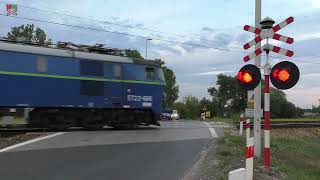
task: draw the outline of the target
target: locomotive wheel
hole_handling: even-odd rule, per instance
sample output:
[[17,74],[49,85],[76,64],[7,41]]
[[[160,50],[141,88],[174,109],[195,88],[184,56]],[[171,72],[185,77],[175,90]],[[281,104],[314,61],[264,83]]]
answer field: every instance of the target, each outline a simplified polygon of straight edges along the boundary
[[132,124],[118,124],[116,125],[112,125],[112,127],[118,130],[133,130],[138,128],[139,126],[140,125]]
[[61,115],[56,116],[55,114],[49,115],[51,114],[47,115],[47,118],[43,121],[45,121],[45,127],[47,127],[52,130],[64,130],[70,127],[70,125],[65,122],[65,118]]
[[83,127],[90,130],[102,129],[104,127],[103,120],[102,116],[96,115],[92,116],[88,116],[82,120],[81,124],[82,126]]

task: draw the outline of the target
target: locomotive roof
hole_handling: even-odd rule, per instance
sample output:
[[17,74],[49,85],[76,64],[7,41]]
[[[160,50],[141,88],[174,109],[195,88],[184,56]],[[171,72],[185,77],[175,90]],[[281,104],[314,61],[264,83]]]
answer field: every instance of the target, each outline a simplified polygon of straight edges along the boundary
[[53,56],[65,57],[76,58],[94,60],[105,61],[109,62],[130,63],[147,65],[152,66],[160,66],[154,62],[154,61],[136,58],[132,58],[123,56],[110,55],[106,54],[102,54],[98,52],[96,47],[90,47],[96,51],[92,52],[86,52],[73,50],[69,48],[68,49],[64,48],[50,47],[44,47],[36,46],[33,44],[31,44],[12,42],[0,40],[0,51],[4,51],[19,52],[34,54]]

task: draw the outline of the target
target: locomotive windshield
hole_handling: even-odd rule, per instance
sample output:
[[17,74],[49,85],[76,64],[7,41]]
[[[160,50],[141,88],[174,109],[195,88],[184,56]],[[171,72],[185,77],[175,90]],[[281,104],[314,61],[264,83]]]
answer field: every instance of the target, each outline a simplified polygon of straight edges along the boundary
[[163,82],[165,81],[165,79],[162,68],[157,68],[156,72],[156,76],[157,80],[159,80]]

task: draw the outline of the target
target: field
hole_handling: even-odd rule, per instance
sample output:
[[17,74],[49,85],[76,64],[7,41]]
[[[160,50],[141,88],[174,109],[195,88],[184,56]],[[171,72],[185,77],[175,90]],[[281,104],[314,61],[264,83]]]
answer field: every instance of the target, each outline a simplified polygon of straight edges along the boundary
[[[271,119],[271,123],[300,123],[307,122],[305,123],[312,122],[320,122],[320,117],[307,117],[305,118],[301,118],[283,119]],[[239,123],[239,117],[224,118],[218,117],[213,117],[215,118],[207,119],[207,121],[223,122],[230,123]],[[263,118],[262,121],[263,123]]]
[[[320,179],[320,128],[312,128],[304,129],[301,128],[297,129],[281,129],[272,131],[271,152],[271,169],[269,173],[265,173],[263,166],[263,158],[255,160],[255,179],[277,179],[300,180],[305,179],[312,180],[316,180]],[[212,168],[216,174],[211,176],[217,179],[226,179],[229,171],[245,166],[244,160],[244,149],[245,143],[244,136],[237,136],[238,131],[234,129],[232,130],[227,130],[224,138],[219,139],[216,153],[217,159],[219,163]]]

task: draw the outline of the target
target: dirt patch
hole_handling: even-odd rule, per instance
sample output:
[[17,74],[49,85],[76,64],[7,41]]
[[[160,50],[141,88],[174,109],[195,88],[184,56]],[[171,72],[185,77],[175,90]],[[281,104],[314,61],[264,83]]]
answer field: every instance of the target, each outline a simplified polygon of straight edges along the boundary
[[240,148],[240,146],[243,146],[244,142],[243,138],[237,138],[239,137],[234,138],[231,134],[236,133],[236,129],[230,128],[225,128],[224,131],[226,136],[222,138],[219,138],[215,144],[211,146],[202,163],[199,167],[201,170],[198,175],[196,179],[206,180],[210,180],[215,179],[215,180],[226,179],[228,178],[228,173],[233,170],[244,167],[244,148]]
[[266,172],[264,166],[256,166],[254,170],[254,180],[283,180],[287,178],[288,177],[287,174],[286,174],[282,172],[276,168],[271,167],[269,171],[270,172]]
[[0,136],[0,149],[16,144],[29,140],[39,137],[44,136],[49,134],[47,133],[18,133],[20,134],[14,133],[1,133]]
[[313,128],[290,128],[272,129],[271,132],[272,136],[276,137],[291,138],[300,138],[307,137],[309,138],[320,137],[320,129],[319,127],[315,127]]

